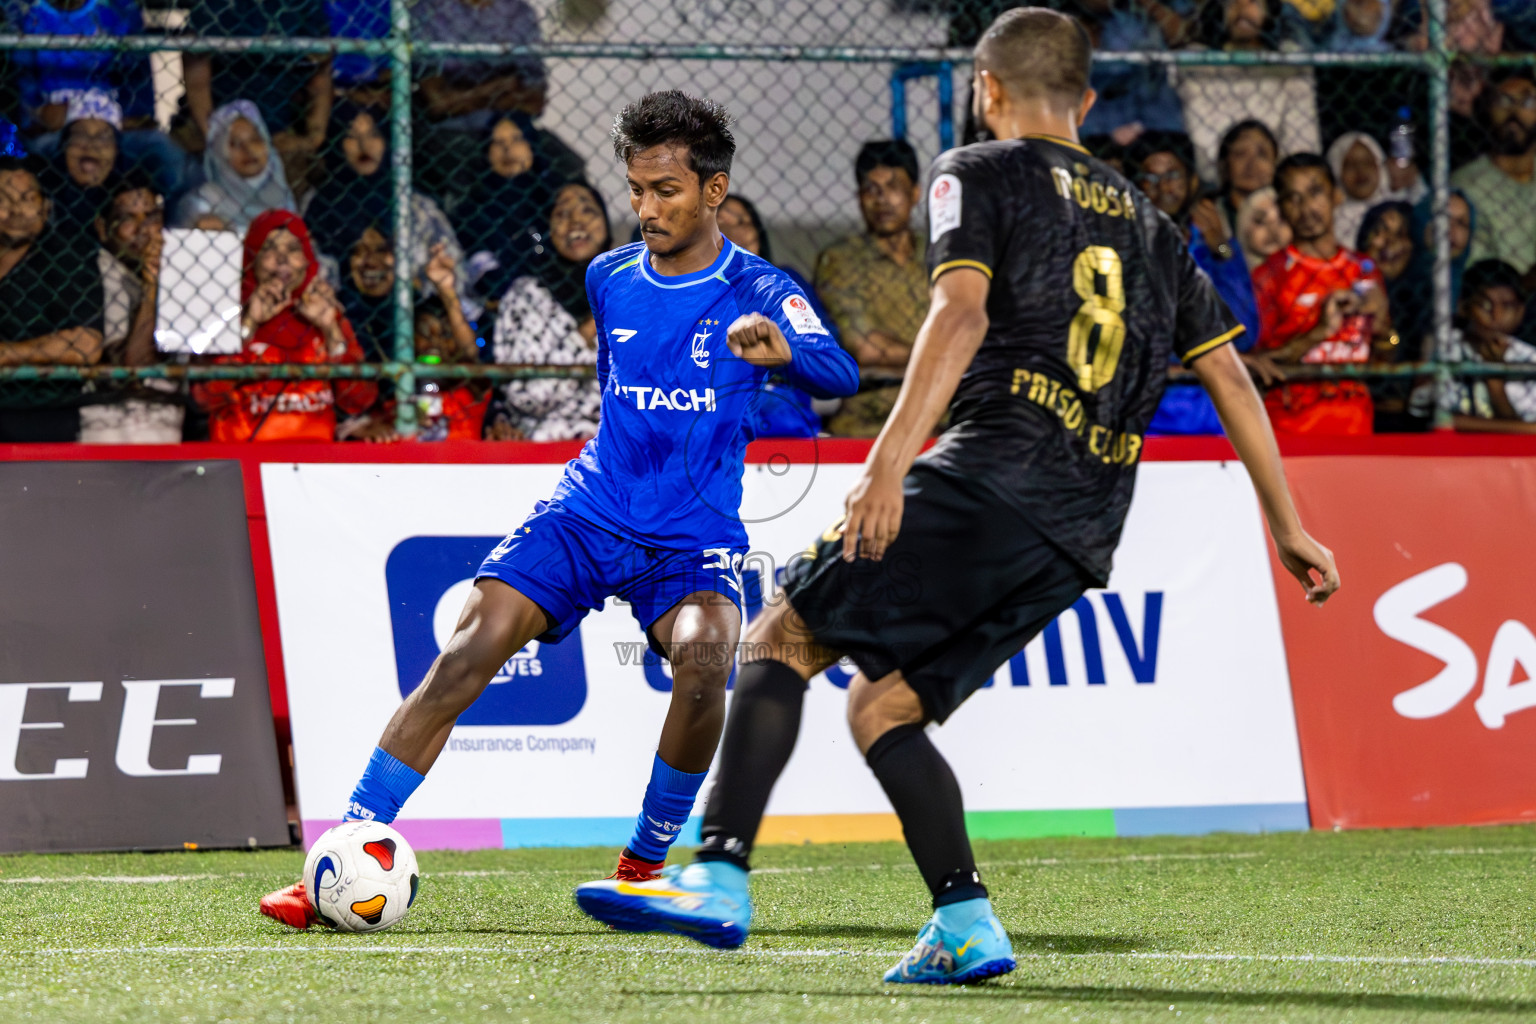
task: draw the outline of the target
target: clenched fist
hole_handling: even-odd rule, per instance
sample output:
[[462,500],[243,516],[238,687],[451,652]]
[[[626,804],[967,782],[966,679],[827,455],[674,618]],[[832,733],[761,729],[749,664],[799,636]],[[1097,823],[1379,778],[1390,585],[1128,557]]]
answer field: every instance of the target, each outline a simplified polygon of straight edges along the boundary
[[766,367],[779,367],[791,362],[793,353],[787,341],[779,328],[772,320],[758,313],[750,313],[740,317],[731,324],[727,333],[727,342],[731,352],[752,365]]

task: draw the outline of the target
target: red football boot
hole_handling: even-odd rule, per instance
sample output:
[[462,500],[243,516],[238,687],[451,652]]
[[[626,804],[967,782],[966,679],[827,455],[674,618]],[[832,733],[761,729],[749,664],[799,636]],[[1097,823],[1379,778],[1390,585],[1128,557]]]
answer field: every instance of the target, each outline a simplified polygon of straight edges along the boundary
[[270,893],[261,899],[259,905],[260,913],[281,923],[300,930],[306,929],[319,920],[318,915],[308,900],[304,884],[300,882],[286,888]]
[[639,882],[659,878],[665,862],[650,862],[631,856],[627,851],[621,854],[616,871],[607,878],[628,882]]

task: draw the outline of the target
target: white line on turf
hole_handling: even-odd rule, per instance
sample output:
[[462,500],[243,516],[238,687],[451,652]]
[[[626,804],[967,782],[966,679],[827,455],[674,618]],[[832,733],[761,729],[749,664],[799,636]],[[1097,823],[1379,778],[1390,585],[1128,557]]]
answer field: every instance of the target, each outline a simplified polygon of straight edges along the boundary
[[[1216,853],[1181,853],[1134,855],[1094,858],[1050,857],[980,862],[977,867],[988,869],[1015,867],[1043,867],[1145,863],[1169,861],[1244,860],[1272,856],[1264,851],[1237,851]],[[215,874],[99,875],[0,877],[0,884],[21,885],[43,885],[89,883],[116,884],[163,884],[251,877],[247,871]],[[578,868],[524,868],[520,869],[454,870],[423,872],[424,878],[464,878],[557,875],[588,876],[593,870]],[[1486,856],[1536,853],[1536,846],[1389,850],[1376,852],[1372,856]],[[908,864],[870,864],[866,865],[827,865],[796,867],[771,867],[754,869],[754,874],[767,875],[816,873],[838,871],[886,871],[894,869],[912,869]]]
[[[1332,954],[1252,954],[1230,953],[1107,951],[1075,953],[1028,952],[1016,954],[1016,959],[1031,961],[1109,959],[1196,962],[1282,963],[1428,967],[1450,966],[1536,968],[1536,959],[1457,956],[1398,957]],[[325,946],[306,944],[282,945],[63,947],[0,951],[0,957],[43,955],[78,956],[153,955],[218,955],[252,953],[286,953],[377,956],[384,955],[450,955],[471,954],[544,955],[554,947],[440,946],[369,945]],[[577,951],[584,954],[742,956],[774,958],[899,957],[903,951],[868,951],[813,949],[752,949],[720,951],[697,947],[624,946],[591,947]]]
[[158,884],[245,877],[245,872],[218,874],[161,875],[67,876],[33,876],[9,878],[0,877],[0,884],[25,885],[37,885],[79,883],[132,884]]

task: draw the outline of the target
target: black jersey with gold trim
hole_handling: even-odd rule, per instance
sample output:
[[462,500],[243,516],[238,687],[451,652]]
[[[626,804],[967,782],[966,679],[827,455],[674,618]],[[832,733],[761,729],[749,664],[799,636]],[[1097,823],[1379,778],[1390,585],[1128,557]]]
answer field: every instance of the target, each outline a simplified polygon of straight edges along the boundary
[[951,426],[924,459],[939,468],[976,479],[1013,506],[1101,581],[1106,579],[1130,499],[1145,432],[1163,392],[1167,367],[1174,356],[1188,363],[1236,337],[1243,329],[1186,250],[1181,231],[1120,174],[1069,140],[1043,136],[965,146],[939,156],[930,173],[928,265],[932,279],[965,267],[990,277],[987,335],[961,380],[951,407]]

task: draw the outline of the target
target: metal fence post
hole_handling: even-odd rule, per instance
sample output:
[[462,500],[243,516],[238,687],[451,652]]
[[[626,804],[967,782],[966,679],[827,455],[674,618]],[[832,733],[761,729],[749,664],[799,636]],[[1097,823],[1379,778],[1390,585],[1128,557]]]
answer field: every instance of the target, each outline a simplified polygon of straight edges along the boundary
[[1441,408],[1439,398],[1442,387],[1451,381],[1451,371],[1440,355],[1448,348],[1452,327],[1451,260],[1449,230],[1449,74],[1451,61],[1445,35],[1447,0],[1427,0],[1429,73],[1430,82],[1432,223],[1435,258],[1433,268],[1434,345],[1424,358],[1433,368],[1434,396],[1433,428],[1437,430],[1452,429],[1453,420],[1450,410]]
[[412,250],[412,152],[410,15],[407,0],[391,0],[391,28],[389,42],[391,77],[391,166],[394,202],[395,304],[394,329],[394,360],[401,365],[396,378],[397,430],[404,436],[416,433],[415,376],[412,370],[415,360],[411,254]]

